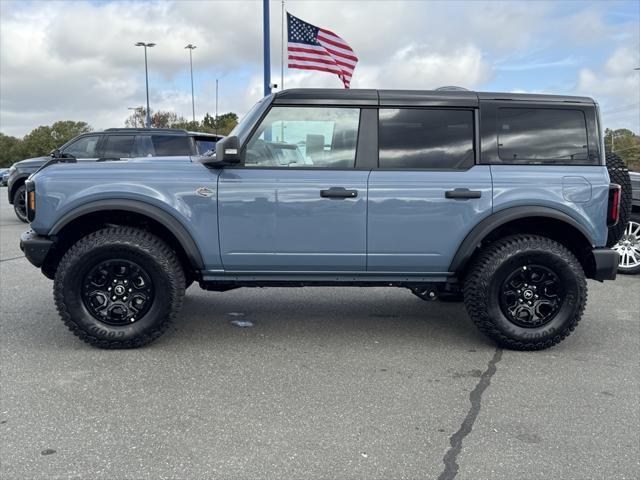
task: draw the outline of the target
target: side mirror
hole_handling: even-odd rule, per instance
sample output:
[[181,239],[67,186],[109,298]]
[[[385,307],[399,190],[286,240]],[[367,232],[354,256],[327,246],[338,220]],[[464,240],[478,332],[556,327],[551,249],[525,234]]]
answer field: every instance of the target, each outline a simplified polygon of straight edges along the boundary
[[207,166],[214,167],[220,167],[226,165],[233,165],[241,163],[240,145],[238,137],[234,136],[226,137],[218,141],[215,146],[215,152],[213,155],[200,157],[199,161]]
[[53,149],[55,150],[51,151],[50,156],[53,158],[60,158],[61,154],[60,150],[58,149]]
[[223,164],[228,165],[237,164],[241,161],[239,140],[237,136],[230,136],[218,141],[216,144],[215,150],[217,161]]

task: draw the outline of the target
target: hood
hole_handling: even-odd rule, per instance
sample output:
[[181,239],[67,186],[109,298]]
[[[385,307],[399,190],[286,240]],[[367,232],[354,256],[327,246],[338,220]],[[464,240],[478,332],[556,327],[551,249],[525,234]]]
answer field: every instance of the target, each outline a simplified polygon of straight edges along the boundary
[[15,163],[16,168],[38,168],[43,165],[47,161],[51,159],[51,156],[43,156],[41,157],[37,157],[23,160]]

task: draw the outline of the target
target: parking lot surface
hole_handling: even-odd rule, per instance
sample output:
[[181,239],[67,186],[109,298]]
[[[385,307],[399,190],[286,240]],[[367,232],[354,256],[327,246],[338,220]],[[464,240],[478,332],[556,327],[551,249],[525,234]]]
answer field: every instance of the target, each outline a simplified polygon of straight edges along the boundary
[[[640,477],[640,277],[619,276],[614,283],[589,282],[589,300],[583,320],[574,333],[558,346],[542,352],[516,352],[497,349],[473,328],[462,305],[419,300],[404,289],[367,288],[241,289],[223,293],[203,292],[196,285],[188,290],[182,314],[173,329],[154,344],[139,350],[104,351],[87,346],[68,332],[58,317],[52,298],[52,283],[22,257],[18,244],[19,234],[27,228],[15,218],[3,187],[0,192],[0,479],[166,479],[230,478],[505,479],[634,479]],[[230,322],[242,318],[254,326],[239,329]]]

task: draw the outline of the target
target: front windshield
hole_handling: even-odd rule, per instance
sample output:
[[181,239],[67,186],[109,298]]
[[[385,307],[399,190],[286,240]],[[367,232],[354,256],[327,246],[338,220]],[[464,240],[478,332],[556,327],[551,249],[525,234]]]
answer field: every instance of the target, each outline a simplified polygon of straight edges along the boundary
[[253,106],[241,120],[233,129],[228,136],[238,136],[241,143],[245,140],[249,133],[248,128],[250,126],[255,122],[262,112],[262,107],[266,104],[266,100],[271,97],[264,97]]

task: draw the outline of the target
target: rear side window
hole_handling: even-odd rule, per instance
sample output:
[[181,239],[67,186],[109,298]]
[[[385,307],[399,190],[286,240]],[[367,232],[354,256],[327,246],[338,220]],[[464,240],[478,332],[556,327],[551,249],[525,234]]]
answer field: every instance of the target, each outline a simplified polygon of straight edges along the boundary
[[110,158],[126,158],[134,156],[134,143],[135,137],[127,135],[108,135],[105,142],[103,157]]
[[155,152],[155,156],[180,156],[191,155],[192,153],[190,138],[186,136],[154,135],[151,138]]
[[473,110],[418,109],[379,109],[379,168],[434,169],[466,169],[474,165],[474,129]]
[[584,114],[581,110],[565,109],[530,108],[498,108],[498,150],[500,159],[505,163],[581,164],[592,163],[589,159],[586,122]]

